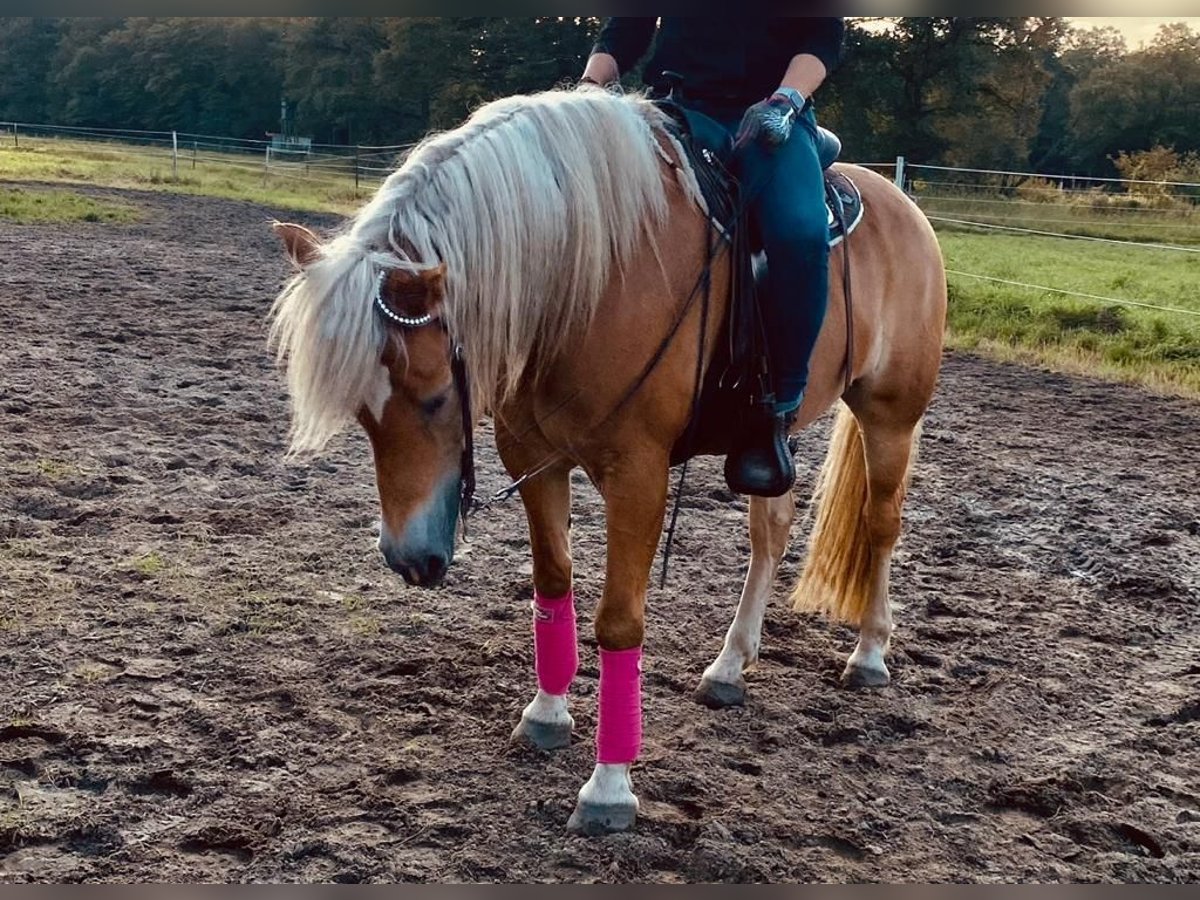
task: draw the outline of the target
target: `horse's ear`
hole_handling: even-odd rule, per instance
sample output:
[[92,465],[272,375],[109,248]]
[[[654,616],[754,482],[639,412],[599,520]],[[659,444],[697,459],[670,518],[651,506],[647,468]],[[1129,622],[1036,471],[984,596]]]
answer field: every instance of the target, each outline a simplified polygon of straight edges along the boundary
[[302,269],[306,267],[316,260],[319,254],[320,243],[318,238],[308,229],[300,225],[275,221],[271,227],[282,240],[289,256],[297,268]]

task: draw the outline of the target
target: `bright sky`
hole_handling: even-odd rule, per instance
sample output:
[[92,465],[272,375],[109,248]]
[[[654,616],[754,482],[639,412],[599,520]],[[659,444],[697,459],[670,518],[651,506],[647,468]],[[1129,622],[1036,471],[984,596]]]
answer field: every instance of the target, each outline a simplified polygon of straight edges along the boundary
[[[1065,17],[1068,22],[1083,28],[1110,26],[1116,28],[1125,36],[1128,48],[1136,51],[1140,44],[1147,43],[1154,37],[1160,25],[1179,22],[1186,23],[1195,31],[1200,31],[1200,17],[1174,17]],[[880,22],[867,27],[884,28],[888,27]]]
[[1067,17],[1069,21],[1084,28],[1113,26],[1123,33],[1131,50],[1137,49],[1139,43],[1150,42],[1160,25],[1175,22],[1187,23],[1193,30],[1200,30],[1200,17],[1172,17],[1150,18],[1128,17]]

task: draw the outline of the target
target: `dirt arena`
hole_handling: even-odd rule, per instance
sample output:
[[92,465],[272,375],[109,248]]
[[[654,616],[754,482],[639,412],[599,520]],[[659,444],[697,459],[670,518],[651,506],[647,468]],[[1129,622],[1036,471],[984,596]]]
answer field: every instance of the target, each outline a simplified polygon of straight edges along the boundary
[[[769,614],[746,708],[712,712],[690,699],[703,668],[715,657],[735,604],[748,551],[744,502],[729,496],[712,461],[693,470],[667,588],[651,590],[644,690],[646,745],[634,777],[643,810],[635,832],[598,839],[567,836],[564,825],[592,765],[596,666],[589,621],[603,566],[602,518],[591,486],[577,482],[575,549],[584,643],[574,706],[576,743],[554,756],[507,746],[507,736],[532,692],[529,560],[523,518],[516,502],[481,517],[442,590],[411,590],[385,568],[373,545],[377,505],[365,438],[349,434],[316,464],[285,464],[286,398],[264,348],[265,312],[287,269],[261,206],[191,197],[120,192],[146,214],[136,226],[0,227],[0,880],[666,881],[1021,880],[1200,880],[1200,405],[1127,388],[950,354],[927,424],[893,576],[897,623],[890,689],[856,694],[836,684],[852,633],[789,611],[784,596],[802,561],[801,525]],[[500,487],[501,469],[486,438],[481,489]],[[815,466],[825,452],[820,428],[805,436],[799,459]],[[292,215],[320,229],[334,220]]]

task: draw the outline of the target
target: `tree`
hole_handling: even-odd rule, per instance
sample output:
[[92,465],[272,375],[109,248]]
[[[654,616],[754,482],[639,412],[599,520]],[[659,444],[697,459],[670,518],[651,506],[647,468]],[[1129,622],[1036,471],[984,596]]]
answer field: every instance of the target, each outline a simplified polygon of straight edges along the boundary
[[899,38],[891,32],[867,29],[850,22],[846,34],[844,60],[817,95],[817,112],[822,123],[836,131],[843,141],[847,158],[862,160],[885,160],[895,156],[900,146],[899,106],[904,84],[893,63],[898,50]]
[[284,75],[288,97],[297,102],[297,127],[329,143],[364,143],[381,138],[386,132],[378,120],[373,60],[386,45],[384,23],[381,19],[336,17],[289,20],[283,42],[285,51]]
[[[277,126],[280,99],[292,101],[298,130],[323,142],[390,144],[416,140],[431,129],[455,127],[482,103],[504,95],[537,91],[576,80],[601,24],[591,16],[430,18],[0,18],[0,118],[126,129],[197,131],[258,139]],[[845,60],[818,97],[821,119],[841,132],[850,159],[886,159],[903,152],[910,160],[980,167],[1111,173],[1115,155],[1159,147],[1186,156],[1200,148],[1200,35],[1181,25],[1164,28],[1150,45],[1131,54],[1115,30],[1070,30],[1059,17],[906,17],[849,23]]]
[[[1031,149],[1042,128],[1045,96],[1053,78],[1053,68],[1069,29],[1060,17],[1023,17],[993,21],[986,31],[980,33],[971,61],[972,100],[960,104],[943,115],[937,131],[947,140],[942,160],[952,165],[1005,169],[1023,168],[1029,165]],[[960,90],[966,85],[960,81],[957,86]]]
[[1071,92],[1071,129],[1075,143],[1074,163],[1088,173],[1113,173],[1112,159],[1118,152],[1148,150],[1157,145],[1182,153],[1200,151],[1200,133],[1194,124],[1200,119],[1200,35],[1183,25],[1164,26],[1149,47],[1134,53],[1113,57],[1088,68]]
[[848,149],[853,156],[879,158],[902,153],[915,162],[948,162],[959,165],[1010,166],[1025,165],[1042,119],[1042,101],[1051,78],[1048,71],[1068,29],[1060,18],[915,17],[894,19],[889,30],[848,28],[845,61],[821,96],[823,117],[844,133]]
[[501,96],[544,90],[579,76],[599,28],[599,19],[576,17],[501,18],[454,18],[412,18],[388,20],[385,29],[388,44],[375,58],[375,80],[381,101],[389,111],[401,140],[415,139],[431,128],[449,128],[462,122],[479,104]]
[[49,77],[54,56],[61,34],[61,20],[46,18],[2,18],[0,22],[0,119],[39,123],[49,120]]
[[133,129],[147,127],[146,104],[143,90],[144,76],[133,64],[131,56],[136,47],[126,31],[127,20],[114,18],[105,19],[74,18],[64,20],[63,32],[55,59],[50,89],[55,121],[69,125]]

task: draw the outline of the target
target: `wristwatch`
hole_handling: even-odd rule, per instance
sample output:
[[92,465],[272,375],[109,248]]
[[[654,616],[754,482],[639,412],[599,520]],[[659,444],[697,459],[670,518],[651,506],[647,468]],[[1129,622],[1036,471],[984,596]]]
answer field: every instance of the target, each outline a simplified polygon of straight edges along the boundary
[[780,96],[788,100],[792,106],[796,114],[802,113],[809,100],[799,91],[790,87],[780,87],[774,92],[773,96]]

